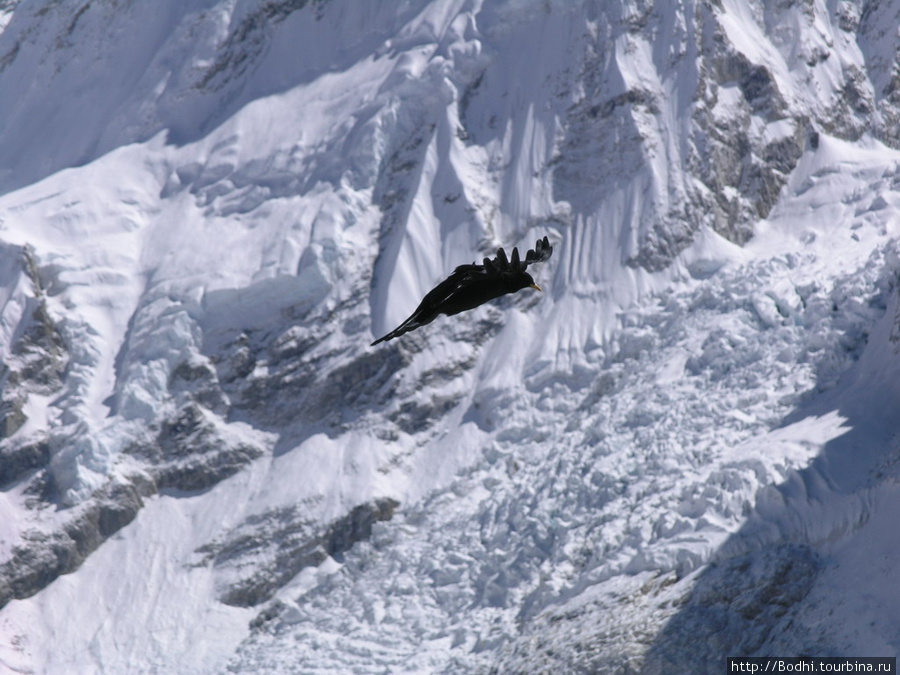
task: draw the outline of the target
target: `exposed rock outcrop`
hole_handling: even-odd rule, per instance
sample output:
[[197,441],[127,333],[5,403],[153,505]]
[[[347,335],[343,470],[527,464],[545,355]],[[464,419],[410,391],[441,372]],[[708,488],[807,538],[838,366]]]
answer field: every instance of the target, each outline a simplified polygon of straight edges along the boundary
[[198,549],[205,561],[224,572],[223,577],[228,578],[219,594],[223,603],[238,606],[255,606],[271,598],[277,590],[304,568],[322,563],[329,556],[338,558],[356,543],[370,538],[375,523],[390,520],[400,503],[388,497],[355,506],[345,515],[324,526],[304,519],[300,508],[273,511],[249,519],[224,542],[210,544]]

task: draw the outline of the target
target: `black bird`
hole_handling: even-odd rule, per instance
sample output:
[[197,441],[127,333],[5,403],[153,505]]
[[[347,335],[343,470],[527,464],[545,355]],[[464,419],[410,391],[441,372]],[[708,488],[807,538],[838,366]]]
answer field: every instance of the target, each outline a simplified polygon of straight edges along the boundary
[[410,317],[394,330],[373,342],[373,346],[381,342],[390,340],[431,322],[441,314],[451,316],[476,307],[488,301],[509,293],[528,287],[541,290],[532,277],[525,271],[528,265],[549,259],[553,250],[546,236],[536,242],[535,248],[527,252],[524,260],[520,260],[518,249],[514,248],[509,260],[503,248],[499,248],[494,259],[484,258],[482,266],[474,263],[458,266],[449,277],[428,293]]

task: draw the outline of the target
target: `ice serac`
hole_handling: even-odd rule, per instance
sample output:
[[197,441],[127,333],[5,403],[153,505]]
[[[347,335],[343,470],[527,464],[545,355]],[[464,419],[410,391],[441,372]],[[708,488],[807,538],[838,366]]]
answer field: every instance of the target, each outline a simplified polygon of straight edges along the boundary
[[[900,174],[897,3],[867,2],[468,0],[202,0],[126,3],[0,1],[0,664],[21,672],[273,672],[687,672],[726,653],[882,653],[894,648],[898,589],[889,515],[896,505]],[[378,346],[368,344],[407,317],[425,292],[455,267],[547,235],[555,255],[534,274],[545,293],[523,291]],[[866,590],[883,599],[859,609]]]

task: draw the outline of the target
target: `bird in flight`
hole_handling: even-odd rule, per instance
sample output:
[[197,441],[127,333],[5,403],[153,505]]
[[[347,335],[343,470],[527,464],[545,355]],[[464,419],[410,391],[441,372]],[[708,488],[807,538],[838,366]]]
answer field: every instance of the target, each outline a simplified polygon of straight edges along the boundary
[[440,314],[451,316],[476,307],[488,301],[527,287],[542,290],[525,270],[531,264],[548,260],[553,250],[545,236],[536,242],[535,248],[526,253],[524,260],[520,259],[518,249],[514,248],[509,259],[502,247],[498,249],[495,259],[484,258],[482,266],[474,263],[458,266],[447,279],[439,284],[425,296],[412,315],[394,330],[373,342],[372,346],[392,339],[432,322]]

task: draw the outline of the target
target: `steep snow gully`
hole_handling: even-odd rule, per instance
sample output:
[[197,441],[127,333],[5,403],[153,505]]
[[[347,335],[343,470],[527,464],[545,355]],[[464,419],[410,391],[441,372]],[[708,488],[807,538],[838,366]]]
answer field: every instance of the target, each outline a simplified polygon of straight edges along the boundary
[[[886,0],[687,0],[680,2],[533,0],[169,0],[157,2],[6,0],[0,11],[0,670],[25,673],[625,673],[723,672],[726,655],[896,655],[900,649],[900,486],[900,4]],[[456,266],[546,235],[555,255],[534,272],[545,293],[521,292],[373,348],[368,344],[404,319],[426,291]]]

